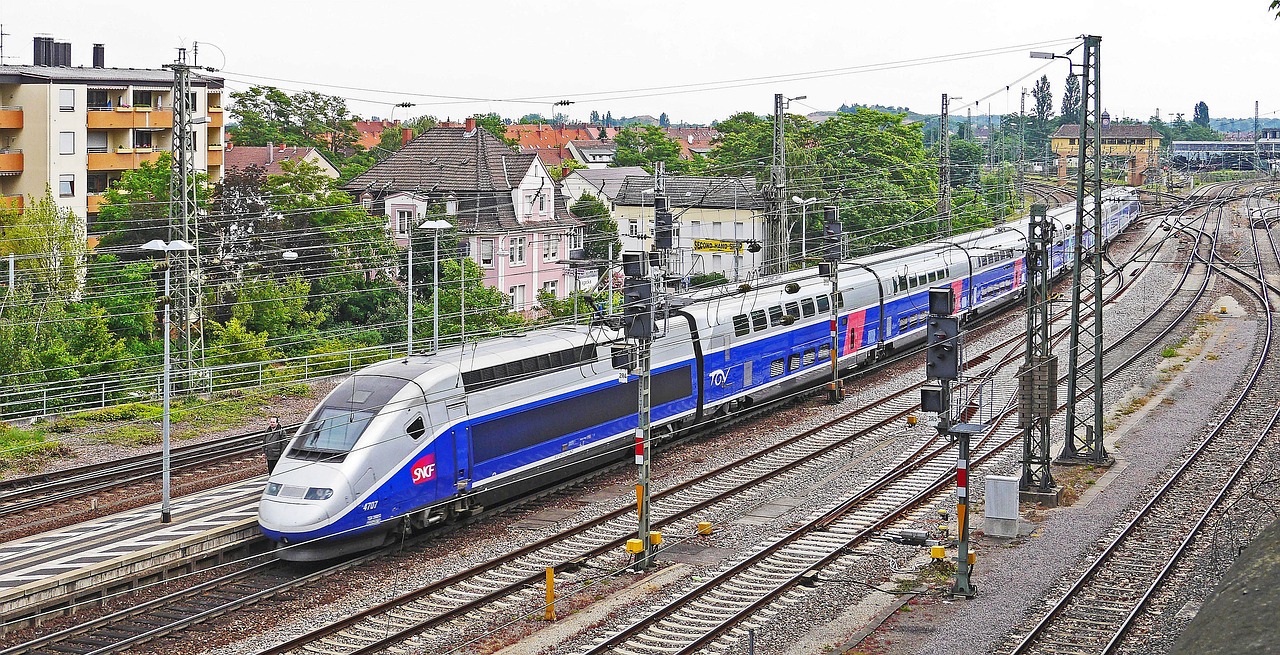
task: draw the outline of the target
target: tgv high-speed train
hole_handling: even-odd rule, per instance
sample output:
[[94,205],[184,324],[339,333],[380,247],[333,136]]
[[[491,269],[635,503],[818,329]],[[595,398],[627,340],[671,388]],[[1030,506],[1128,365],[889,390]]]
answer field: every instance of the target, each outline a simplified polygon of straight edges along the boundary
[[[440,350],[438,354],[396,359],[369,366],[343,381],[306,419],[272,472],[260,504],[259,521],[264,534],[279,545],[282,559],[323,559],[379,545],[398,530],[417,529],[536,490],[631,453],[637,421],[638,381],[615,370],[611,350],[624,344],[619,329],[599,325],[551,327]],[[651,412],[654,429],[668,431],[711,420],[830,376],[831,282],[809,268],[769,278],[749,287],[708,290],[671,297],[661,310],[652,355]],[[845,370],[925,336],[928,288],[948,284],[955,290],[957,314],[969,317],[1020,297],[1024,284],[1025,222],[1013,223],[839,263],[837,364]],[[1117,188],[1105,192],[1105,241],[1129,225],[1140,209],[1134,190]],[[1074,207],[1064,207],[1049,214],[1057,227],[1052,262],[1058,272],[1072,260]],[[1095,235],[1086,232],[1084,246],[1091,249]]]

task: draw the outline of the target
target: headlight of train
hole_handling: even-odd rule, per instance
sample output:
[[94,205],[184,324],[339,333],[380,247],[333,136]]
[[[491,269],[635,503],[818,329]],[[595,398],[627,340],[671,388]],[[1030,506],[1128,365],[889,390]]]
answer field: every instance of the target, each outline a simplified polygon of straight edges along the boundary
[[268,483],[266,487],[265,494],[269,496],[274,496],[278,495],[281,489],[281,484],[277,483]]
[[333,490],[328,488],[317,488],[313,487],[308,489],[304,497],[307,500],[327,500],[333,496]]

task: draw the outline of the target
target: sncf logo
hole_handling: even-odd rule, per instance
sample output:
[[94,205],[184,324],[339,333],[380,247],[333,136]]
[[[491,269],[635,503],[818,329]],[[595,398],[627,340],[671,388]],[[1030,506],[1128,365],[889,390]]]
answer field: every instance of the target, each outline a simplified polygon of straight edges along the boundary
[[435,479],[437,474],[434,453],[430,453],[417,460],[412,466],[412,479],[414,484],[419,484],[430,481]]
[[724,386],[727,381],[727,375],[723,370],[717,369],[718,370],[711,371],[709,375],[711,384],[714,386]]

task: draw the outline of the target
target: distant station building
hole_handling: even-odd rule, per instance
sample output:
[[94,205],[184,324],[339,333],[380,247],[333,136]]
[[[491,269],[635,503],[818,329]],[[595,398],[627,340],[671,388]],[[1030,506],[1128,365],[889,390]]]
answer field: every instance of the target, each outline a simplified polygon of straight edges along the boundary
[[[1161,134],[1148,124],[1113,124],[1108,113],[1104,112],[1101,118],[1101,153],[1104,159],[1104,166],[1126,168],[1127,184],[1135,186],[1140,186],[1158,175]],[[1079,150],[1080,128],[1078,124],[1063,124],[1051,137],[1051,148],[1058,158],[1058,180],[1065,182],[1068,177],[1068,169],[1076,169]]]

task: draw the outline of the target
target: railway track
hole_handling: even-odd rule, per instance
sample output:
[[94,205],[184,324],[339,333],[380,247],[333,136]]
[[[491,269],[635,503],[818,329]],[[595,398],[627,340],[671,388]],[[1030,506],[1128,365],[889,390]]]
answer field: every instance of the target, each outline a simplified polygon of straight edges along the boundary
[[[1261,313],[1265,315],[1263,335],[1253,370],[1225,415],[1211,427],[1192,453],[1108,544],[1080,577],[1008,652],[1020,655],[1064,653],[1114,653],[1128,631],[1213,512],[1239,478],[1265,438],[1275,433],[1280,404],[1280,363],[1272,352],[1280,327],[1275,323],[1272,305],[1265,286],[1262,252],[1254,229],[1256,279],[1242,281],[1237,274],[1226,276],[1256,298]],[[1268,233],[1269,257],[1280,263],[1280,252]]]
[[[118,652],[140,643],[274,595],[284,588],[291,588],[333,574],[327,570],[283,583],[268,569],[255,569],[254,573],[263,576],[261,581],[242,582],[240,578],[217,581],[223,592],[208,594],[195,590],[206,598],[179,612],[182,597],[175,595],[160,605],[164,611],[147,616],[145,611],[103,622],[95,627],[107,630],[105,638],[93,636],[93,631],[76,630],[86,636],[82,639],[70,632],[5,651],[5,655],[22,652]],[[475,588],[484,586],[474,575],[494,570],[499,587],[484,597],[489,601],[529,596],[529,586],[541,580],[548,561],[568,577],[583,560],[616,548],[635,528],[627,516],[632,510],[628,507],[600,520],[599,525],[622,518],[621,524],[605,531],[605,540],[595,536],[575,545],[574,534],[559,534],[535,545],[547,548],[541,559],[525,566],[524,570],[513,572],[503,563],[486,564],[481,571],[469,571],[431,586],[421,592],[421,597],[437,596],[459,600],[475,595]],[[810,438],[806,446],[800,446],[793,440],[778,446],[804,452],[797,458],[794,452],[785,456],[797,460],[792,466],[798,470],[823,456],[839,450],[850,438],[847,427],[845,434],[833,433],[824,440]],[[915,410],[913,397],[905,410],[892,403],[878,402],[860,410],[875,425],[883,428]],[[758,462],[754,472],[743,462],[738,470],[721,469],[713,473],[729,479],[746,480],[744,488],[760,484],[759,477],[777,474],[779,468],[775,461],[766,460],[762,469]],[[399,639],[444,625],[454,618],[475,609],[460,606],[452,610],[437,608],[425,626],[419,621],[399,635]],[[329,627],[326,635],[310,635],[311,643],[326,643],[325,648],[333,648],[332,639],[344,644],[352,638],[348,635],[369,631],[353,619],[352,623]],[[384,635],[404,621],[403,615],[421,616],[424,609],[403,611],[395,608],[383,608],[384,616],[375,622],[378,634]],[[673,524],[712,504],[705,488],[688,492],[703,498],[683,512],[675,511],[660,524]],[[267,652],[281,652],[304,647],[301,642],[291,646],[287,644]],[[682,485],[655,496],[655,504],[668,493],[677,494],[686,488]],[[896,397],[910,396],[916,384],[898,391]],[[457,592],[458,586],[469,587],[471,591]],[[378,612],[370,612],[363,620],[378,616]],[[156,617],[172,621],[165,626]],[[348,649],[339,652],[374,652]],[[1002,364],[1012,360],[1006,357],[998,359]],[[969,364],[977,364],[981,358],[974,358]],[[412,598],[400,602],[414,602],[420,598]],[[108,649],[103,642],[115,644]]]

